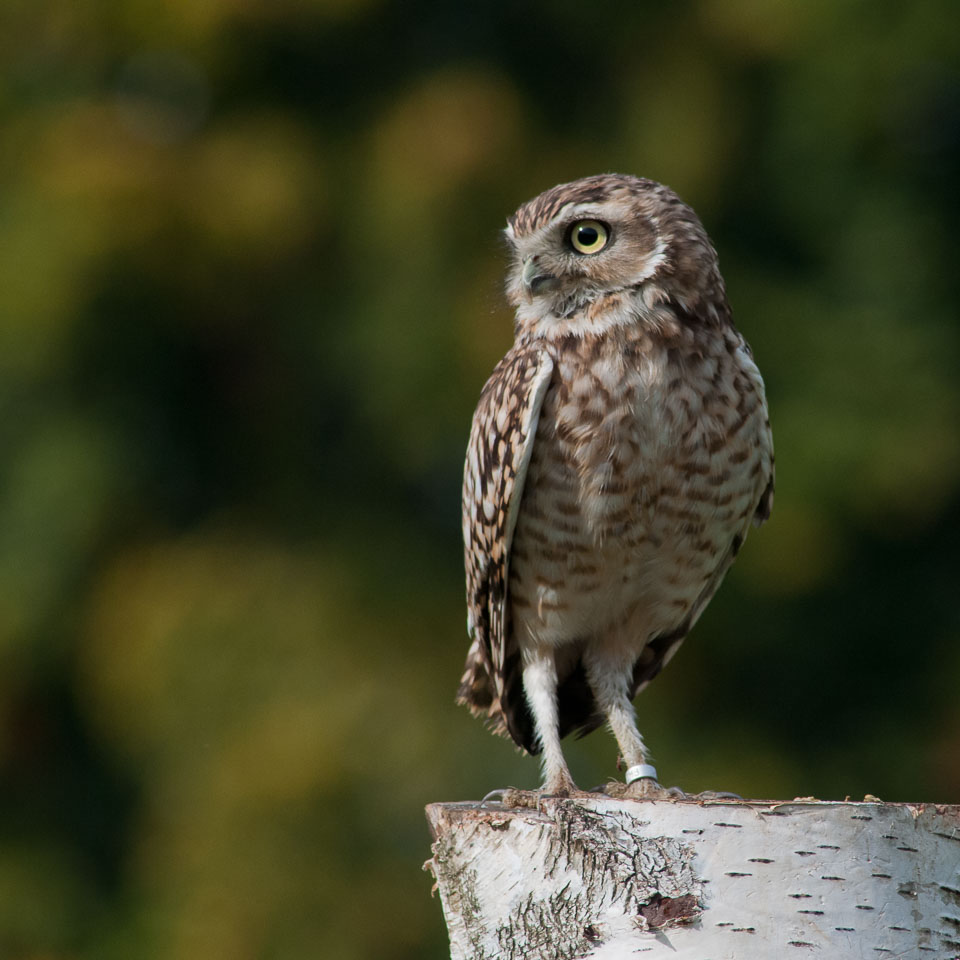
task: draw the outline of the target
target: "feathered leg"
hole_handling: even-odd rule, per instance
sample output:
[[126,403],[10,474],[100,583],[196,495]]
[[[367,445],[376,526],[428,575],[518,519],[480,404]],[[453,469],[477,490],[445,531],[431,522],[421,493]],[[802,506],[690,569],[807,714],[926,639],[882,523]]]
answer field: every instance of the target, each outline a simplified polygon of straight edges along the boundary
[[542,762],[544,775],[543,794],[550,795],[568,796],[577,789],[573,781],[563,754],[560,741],[557,696],[558,682],[554,648],[541,644],[525,652],[525,662],[523,672],[524,689],[534,722],[537,737],[542,749]]
[[583,657],[587,678],[599,709],[605,717],[616,739],[627,769],[627,784],[609,784],[608,793],[637,798],[659,798],[683,796],[682,792],[675,788],[663,789],[656,780],[655,770],[648,763],[648,753],[642,737],[637,728],[635,711],[629,695],[635,657],[632,651],[606,648],[596,644],[586,649]]
[[616,739],[622,756],[628,768],[647,764],[647,749],[637,728],[635,711],[629,696],[629,684],[632,676],[633,656],[629,656],[593,645],[585,650],[583,657],[587,678],[600,712],[604,715]]

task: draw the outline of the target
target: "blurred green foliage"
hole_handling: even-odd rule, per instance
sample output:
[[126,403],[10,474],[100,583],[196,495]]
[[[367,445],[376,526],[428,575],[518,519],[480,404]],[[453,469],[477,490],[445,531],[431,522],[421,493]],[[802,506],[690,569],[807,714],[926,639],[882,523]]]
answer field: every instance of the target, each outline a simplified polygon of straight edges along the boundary
[[[957,212],[960,159],[960,25],[954,0],[895,3],[747,0],[456,5],[414,0],[172,0],[165,4],[7,0],[0,12],[0,462],[0,957],[55,959],[442,958],[446,948],[439,906],[419,865],[429,855],[423,803],[477,797],[495,786],[537,784],[538,768],[451,704],[466,646],[458,517],[461,455],[478,389],[511,339],[498,230],[517,204],[559,181],[613,169],[667,181],[699,210],[718,247],[734,309],[767,378],[780,470],[774,517],[749,545],[682,654],[637,705],[666,782],[764,796],[875,794],[899,800],[960,801],[960,628],[955,597],[960,516]],[[614,742],[601,732],[569,747],[576,778],[587,786],[613,773]]]

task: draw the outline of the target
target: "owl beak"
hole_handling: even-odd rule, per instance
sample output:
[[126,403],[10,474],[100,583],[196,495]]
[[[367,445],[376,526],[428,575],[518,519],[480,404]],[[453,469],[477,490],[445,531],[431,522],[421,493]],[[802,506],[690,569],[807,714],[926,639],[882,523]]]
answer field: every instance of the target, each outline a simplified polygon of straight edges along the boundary
[[558,286],[559,282],[556,276],[543,272],[534,258],[525,259],[521,277],[522,283],[529,295],[534,296],[554,289]]

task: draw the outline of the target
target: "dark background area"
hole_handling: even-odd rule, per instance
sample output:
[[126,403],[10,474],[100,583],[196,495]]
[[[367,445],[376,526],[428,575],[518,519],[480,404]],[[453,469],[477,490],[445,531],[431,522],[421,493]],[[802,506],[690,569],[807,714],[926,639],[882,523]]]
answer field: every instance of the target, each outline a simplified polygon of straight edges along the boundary
[[[960,500],[957,201],[960,164],[960,20],[954,0],[896,3],[724,0],[662,4],[490,3],[480,6],[375,0],[173,0],[165,4],[11,0],[0,15],[0,957],[58,959],[442,958],[447,950],[439,905],[420,866],[430,852],[422,805],[538,783],[539,769],[452,704],[466,646],[459,519],[461,460],[479,388],[512,339],[499,231],[517,205],[557,182],[614,169],[663,180],[696,207],[717,245],[737,323],[749,339],[767,382],[779,464],[776,506],[675,661],[637,704],[664,783],[778,798],[806,795],[960,802],[960,628],[956,603]],[[586,787],[614,774],[615,743],[601,731],[568,748],[574,777]]]

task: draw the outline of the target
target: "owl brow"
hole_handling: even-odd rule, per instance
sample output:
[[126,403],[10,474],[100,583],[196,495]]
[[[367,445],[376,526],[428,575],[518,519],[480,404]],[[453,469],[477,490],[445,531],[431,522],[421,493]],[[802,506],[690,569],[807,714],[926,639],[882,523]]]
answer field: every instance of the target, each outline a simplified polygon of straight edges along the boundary
[[569,214],[558,222],[564,232],[574,225],[586,221],[595,221],[609,227],[609,222],[601,213],[588,210]]
[[609,191],[606,186],[586,183],[571,191],[570,185],[563,185],[547,192],[519,209],[510,222],[519,231],[525,233],[539,229],[554,220],[564,207],[571,204],[581,204],[598,203],[608,199]]

